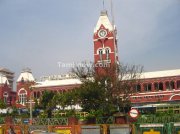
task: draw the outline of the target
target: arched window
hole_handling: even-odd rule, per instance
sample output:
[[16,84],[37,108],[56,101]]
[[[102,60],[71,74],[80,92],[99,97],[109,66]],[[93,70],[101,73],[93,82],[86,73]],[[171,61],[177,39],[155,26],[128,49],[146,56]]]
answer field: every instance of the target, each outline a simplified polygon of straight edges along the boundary
[[161,82],[159,83],[155,83],[154,86],[156,91],[163,90],[163,83]]
[[171,89],[175,89],[174,81],[171,81],[170,83],[170,87]]
[[139,84],[137,85],[135,85],[134,88],[135,92],[141,92],[141,85]]
[[180,89],[180,81],[177,81],[177,89]]
[[26,101],[26,96],[27,98],[26,94],[22,93],[20,94],[19,95],[19,100],[20,104],[25,105]]
[[147,92],[152,90],[152,87],[150,83],[146,84],[144,84],[144,91],[148,91]]
[[3,93],[4,102],[7,103],[8,97],[8,93],[6,92]]
[[40,98],[40,92],[38,90],[37,94],[37,98]]
[[168,82],[166,82],[166,90],[170,90],[175,89],[174,82],[172,81]]
[[34,94],[34,98],[37,98],[37,95],[35,91]]
[[102,62],[102,57],[103,53],[102,49],[99,49],[99,57]]
[[110,49],[108,48],[107,47],[105,51],[106,55],[106,60],[109,60],[110,58]]
[[24,89],[20,89],[18,93],[19,99],[19,103],[23,105],[27,104],[26,103],[27,97],[27,91]]

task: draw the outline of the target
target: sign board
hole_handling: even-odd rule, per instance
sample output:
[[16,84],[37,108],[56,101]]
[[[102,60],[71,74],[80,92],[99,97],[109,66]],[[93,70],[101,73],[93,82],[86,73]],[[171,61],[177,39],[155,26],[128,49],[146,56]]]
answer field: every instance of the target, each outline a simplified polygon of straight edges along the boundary
[[147,132],[143,132],[143,134],[161,134],[161,132],[159,131],[154,131],[154,129],[151,129],[149,132],[145,131]]
[[129,112],[129,116],[132,118],[137,118],[139,115],[139,111],[136,109],[131,109]]
[[23,122],[24,124],[28,124],[29,123],[29,119],[24,119]]
[[62,134],[72,134],[71,130],[72,128],[73,127],[65,126],[55,126],[53,130],[55,133]]

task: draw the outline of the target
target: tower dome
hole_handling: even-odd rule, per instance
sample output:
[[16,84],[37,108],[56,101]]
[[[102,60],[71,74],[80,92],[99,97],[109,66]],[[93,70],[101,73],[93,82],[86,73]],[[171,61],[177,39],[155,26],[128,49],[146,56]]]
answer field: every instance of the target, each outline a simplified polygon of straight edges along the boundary
[[17,82],[23,82],[21,81],[28,82],[34,82],[35,80],[32,74],[31,69],[27,68],[26,68],[24,69],[23,69],[20,75],[17,80]]
[[0,74],[0,84],[8,84],[9,86],[9,83],[7,77],[4,75]]
[[102,25],[108,30],[111,31],[113,31],[113,26],[108,17],[108,14],[106,10],[102,10],[104,11],[101,11],[101,13],[95,28],[94,29],[94,33],[95,33],[99,30]]

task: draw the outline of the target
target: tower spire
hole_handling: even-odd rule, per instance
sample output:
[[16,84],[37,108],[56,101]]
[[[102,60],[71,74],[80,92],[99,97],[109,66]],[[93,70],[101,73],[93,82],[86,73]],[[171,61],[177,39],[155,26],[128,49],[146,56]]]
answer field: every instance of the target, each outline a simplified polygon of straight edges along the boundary
[[111,4],[111,14],[112,20],[113,30],[114,28],[114,15],[113,8],[113,4],[112,0],[110,0]]
[[113,31],[114,39],[113,37],[114,43],[114,48],[116,49],[115,51],[116,53],[115,52],[115,57],[118,57],[118,50],[116,36],[117,36],[116,33],[115,23],[114,18],[114,13],[113,4],[113,0],[110,0],[111,4],[111,13],[112,21]]
[[103,11],[104,9],[105,11],[104,0],[103,1]]
[[[99,18],[96,26],[94,30],[94,62],[97,66],[95,69],[96,73],[102,75],[106,75],[109,73],[106,71],[110,71],[108,72],[114,76],[111,77],[116,77],[118,59],[117,50],[116,31],[116,29],[114,25],[114,21],[110,21],[106,10],[102,10],[104,11],[101,11],[101,14]],[[104,4],[105,0],[102,0],[104,6]],[[111,8],[111,12],[112,10],[114,8]],[[110,6],[113,7],[112,5]],[[112,0],[111,3],[112,4]],[[112,20],[114,20],[113,18]]]

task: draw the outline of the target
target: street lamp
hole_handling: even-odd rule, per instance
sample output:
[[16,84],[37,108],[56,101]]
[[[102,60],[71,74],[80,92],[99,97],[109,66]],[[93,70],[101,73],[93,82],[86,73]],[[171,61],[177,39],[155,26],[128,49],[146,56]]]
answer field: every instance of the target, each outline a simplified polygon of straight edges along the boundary
[[34,103],[34,101],[32,99],[32,92],[33,94],[32,89],[34,88],[30,87],[29,90],[30,88],[30,101],[29,99],[30,107],[30,121],[29,122],[31,126],[32,124],[32,103]]
[[30,92],[30,125],[32,125],[32,92]]

